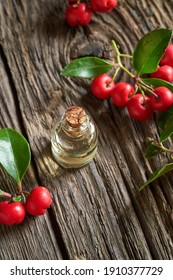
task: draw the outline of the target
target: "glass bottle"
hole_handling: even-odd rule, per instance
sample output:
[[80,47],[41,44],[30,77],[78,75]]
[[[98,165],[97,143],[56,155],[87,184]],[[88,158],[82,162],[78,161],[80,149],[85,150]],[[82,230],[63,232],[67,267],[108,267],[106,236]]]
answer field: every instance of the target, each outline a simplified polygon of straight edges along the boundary
[[81,167],[85,165],[92,160],[95,155],[97,150],[98,134],[97,128],[92,118],[88,115],[86,113],[83,108],[77,106],[73,106],[68,108],[64,114],[55,127],[54,134],[51,141],[52,152],[56,161],[62,166],[66,168],[77,168]]

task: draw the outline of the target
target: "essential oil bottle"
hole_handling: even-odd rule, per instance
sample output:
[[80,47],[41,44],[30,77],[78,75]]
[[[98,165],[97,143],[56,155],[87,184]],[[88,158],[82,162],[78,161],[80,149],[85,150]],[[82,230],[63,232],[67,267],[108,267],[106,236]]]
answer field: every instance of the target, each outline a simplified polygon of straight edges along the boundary
[[84,109],[78,106],[70,106],[66,111],[55,127],[54,133],[51,141],[52,147],[52,152],[56,161],[62,166],[66,168],[77,168],[81,167],[85,165],[93,159],[96,153],[97,149],[98,135],[98,131],[96,125],[91,117],[92,116],[87,115]]

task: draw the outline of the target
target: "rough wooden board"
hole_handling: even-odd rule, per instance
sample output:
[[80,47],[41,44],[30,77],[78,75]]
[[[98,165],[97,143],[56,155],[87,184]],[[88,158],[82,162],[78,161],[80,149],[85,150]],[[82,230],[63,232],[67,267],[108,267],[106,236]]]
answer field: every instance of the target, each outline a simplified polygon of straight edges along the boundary
[[[63,256],[72,259],[172,259],[173,255],[172,212],[173,203],[172,190],[172,177],[163,178],[153,185],[151,189],[147,188],[142,192],[138,192],[138,188],[146,179],[150,172],[168,160],[162,157],[149,163],[144,157],[145,137],[158,137],[157,128],[153,120],[146,124],[133,121],[128,117],[126,110],[119,110],[113,106],[112,102],[101,102],[92,97],[90,91],[90,82],[77,79],[67,79],[59,75],[61,69],[73,58],[86,55],[96,55],[109,59],[114,55],[110,43],[113,37],[121,47],[121,51],[125,53],[131,53],[139,38],[148,31],[158,27],[167,27],[172,28],[172,19],[173,1],[130,1],[121,0],[117,9],[110,14],[99,14],[93,18],[93,22],[87,27],[76,29],[69,28],[64,20],[65,1],[6,1],[1,2],[0,10],[1,20],[1,46],[9,68],[7,75],[10,75],[15,91],[11,91],[11,95],[15,95],[16,105],[20,111],[20,121],[30,143],[35,164],[35,171],[39,177],[39,181],[50,188],[54,198],[54,203],[51,209],[51,217],[49,217],[60,231],[64,247]],[[78,170],[66,170],[59,168],[53,159],[50,150],[50,140],[56,121],[62,114],[67,106],[73,104],[81,105],[94,117],[99,129],[99,147],[97,157],[87,166]],[[129,80],[126,76],[121,73],[120,80]],[[52,235],[57,234],[55,229],[50,228]],[[14,248],[12,258],[18,255]],[[2,99],[5,100],[5,91],[2,91]],[[4,256],[10,257],[4,248]],[[14,121],[17,115],[12,110]],[[31,229],[33,222],[28,219]],[[4,120],[7,108],[3,112]],[[41,226],[38,222],[38,231]],[[28,254],[27,258],[34,257]],[[28,235],[27,230],[23,235]],[[43,253],[43,258],[48,256]]]
[[[54,232],[55,226],[50,218],[52,216],[50,212],[43,217],[37,219],[28,217],[22,225],[14,226],[10,227],[0,226],[0,259],[62,259],[63,257],[61,251],[58,244],[59,238],[57,242]],[[1,52],[0,63],[0,100],[1,104],[0,117],[0,127],[10,127],[24,133],[23,128],[19,121],[21,116],[19,111],[18,105],[15,98],[15,91],[10,80],[10,76],[8,79],[8,70],[2,60],[3,55]],[[37,176],[35,173],[33,164],[32,163],[25,177],[23,185],[23,190],[31,190],[34,186],[38,185]],[[17,188],[16,184],[9,177],[1,168],[0,173],[0,188],[7,191],[12,192],[10,193],[16,192]]]

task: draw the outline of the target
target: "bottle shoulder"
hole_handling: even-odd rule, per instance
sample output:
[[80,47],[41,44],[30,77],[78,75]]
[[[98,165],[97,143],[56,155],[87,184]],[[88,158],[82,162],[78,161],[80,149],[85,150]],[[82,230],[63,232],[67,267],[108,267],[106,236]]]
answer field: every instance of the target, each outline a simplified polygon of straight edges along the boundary
[[58,122],[55,128],[53,139],[54,144],[56,145],[60,145],[63,149],[74,150],[76,149],[85,150],[90,146],[92,145],[96,145],[98,136],[97,128],[94,123],[93,121],[89,121],[87,126],[85,129],[84,133],[83,133],[76,135],[67,132],[61,122]]

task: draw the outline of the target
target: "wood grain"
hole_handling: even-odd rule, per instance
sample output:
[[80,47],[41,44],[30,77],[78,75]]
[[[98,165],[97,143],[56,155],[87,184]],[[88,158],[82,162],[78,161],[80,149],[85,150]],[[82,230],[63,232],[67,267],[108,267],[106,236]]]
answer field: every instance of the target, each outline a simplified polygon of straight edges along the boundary
[[[60,0],[41,1],[13,0],[3,0],[0,4],[0,41],[2,54],[1,59],[1,127],[8,126],[19,130],[28,138],[32,152],[32,165],[24,181],[24,185],[29,190],[36,184],[47,186],[51,191],[53,198],[53,204],[46,216],[37,219],[27,218],[25,223],[19,227],[7,228],[1,226],[0,258],[9,259],[55,259],[173,259],[173,224],[172,215],[173,211],[172,178],[171,174],[161,179],[148,188],[139,193],[139,186],[146,181],[151,172],[168,161],[168,158],[161,156],[151,161],[145,160],[146,137],[158,138],[158,130],[154,119],[145,123],[140,123],[130,119],[126,110],[117,109],[110,100],[102,102],[92,96],[90,89],[90,81],[62,77],[59,72],[72,59],[87,55],[95,55],[110,60],[114,56],[111,45],[111,39],[115,40],[123,53],[132,53],[137,41],[147,32],[159,27],[166,27],[173,28],[172,16],[173,8],[173,1],[145,1],[125,0],[119,1],[118,7],[108,14],[95,14],[92,21],[88,26],[75,29],[69,27],[65,22],[64,13],[67,2]],[[99,131],[99,143],[98,152],[95,159],[85,167],[75,170],[66,170],[59,167],[52,157],[50,146],[50,142],[54,127],[58,119],[69,105],[78,105],[83,107],[96,121]],[[128,77],[120,72],[119,80],[129,81]],[[126,61],[127,67],[131,65]]]
[[[56,236],[54,232],[55,227],[50,218],[52,213],[49,213],[42,217],[38,220],[28,216],[26,220],[22,225],[9,227],[1,226],[0,231],[0,259],[63,259],[61,251],[57,243]],[[19,106],[15,97],[16,91],[10,76],[8,67],[6,64],[6,60],[3,53],[1,52],[0,64],[1,72],[0,99],[1,103],[0,118],[0,127],[11,127],[21,132],[26,136],[21,119]],[[32,163],[26,175],[23,183],[23,187],[25,190],[29,190],[40,183],[34,170],[34,163]],[[1,168],[0,173],[0,177],[1,189],[14,193],[16,192],[17,187],[13,181],[5,173]]]

